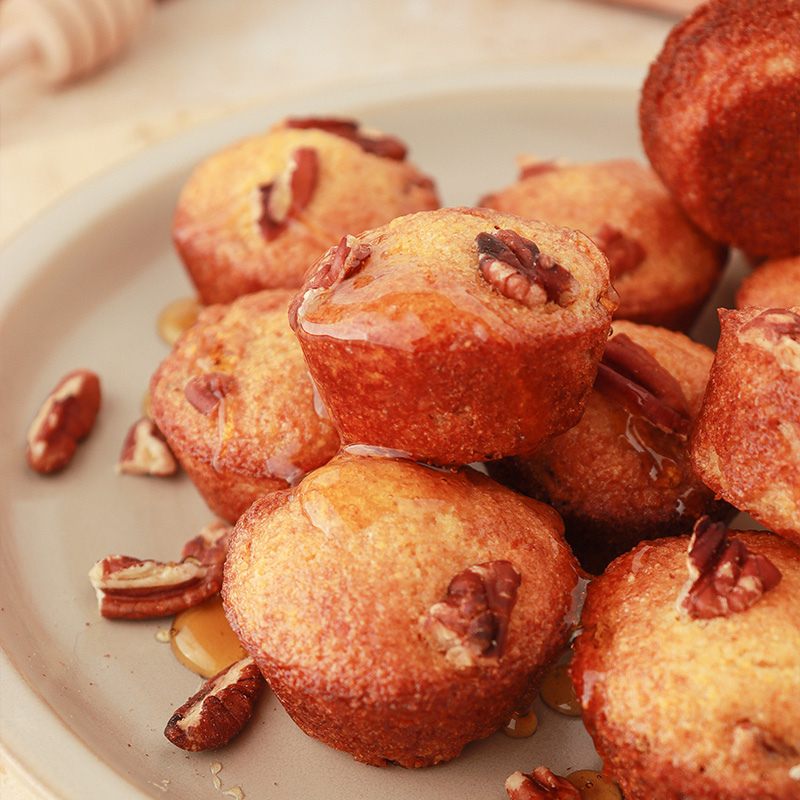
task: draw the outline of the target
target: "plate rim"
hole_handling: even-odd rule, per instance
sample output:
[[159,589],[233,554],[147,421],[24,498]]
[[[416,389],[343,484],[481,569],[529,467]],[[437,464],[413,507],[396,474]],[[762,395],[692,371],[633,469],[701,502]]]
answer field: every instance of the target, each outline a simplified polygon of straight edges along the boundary
[[[0,249],[0,322],[23,299],[45,265],[95,219],[97,209],[113,208],[132,200],[158,180],[188,168],[222,144],[261,128],[283,116],[301,113],[335,113],[336,108],[365,107],[492,91],[548,90],[583,91],[639,91],[647,69],[641,65],[583,62],[511,66],[328,84],[268,98],[250,106],[192,126],[151,144],[72,187],[16,230]],[[92,788],[125,800],[136,800],[157,795],[143,792],[111,764],[103,760],[73,731],[10,659],[0,638],[0,703],[3,709],[0,731],[0,752],[12,771],[45,799],[84,798],[83,790],[64,785],[57,767],[41,757],[41,752],[58,752],[64,759],[92,758]]]

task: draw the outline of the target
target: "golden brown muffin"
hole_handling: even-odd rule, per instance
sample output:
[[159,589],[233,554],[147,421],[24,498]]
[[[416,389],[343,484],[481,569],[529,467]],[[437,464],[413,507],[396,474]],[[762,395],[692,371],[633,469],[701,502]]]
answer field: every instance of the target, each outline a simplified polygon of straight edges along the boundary
[[751,307],[741,310],[719,310],[721,334],[703,405],[691,438],[690,453],[695,471],[710,488],[737,508],[747,512],[769,529],[800,542],[800,305],[789,309],[766,309]]
[[770,533],[731,531],[725,540],[724,524],[707,526],[712,541],[705,540],[699,522],[690,559],[688,536],[643,543],[614,562],[603,575],[589,585],[570,673],[583,709],[583,718],[608,773],[617,780],[627,800],[796,800],[800,787],[800,602],[800,547]]
[[598,575],[611,560],[642,540],[690,532],[695,520],[701,515],[726,516],[730,506],[715,500],[714,493],[695,476],[687,452],[687,439],[691,423],[699,412],[714,353],[679,332],[617,320],[583,417],[575,427],[545,443],[533,456],[511,458],[487,464],[488,473],[504,484],[552,505],[564,519],[566,537],[585,570]]
[[614,318],[684,330],[689,327],[718,280],[727,255],[727,249],[710,239],[696,228],[651,169],[629,158],[576,164],[526,159],[521,160],[520,176],[516,182],[481,199],[480,205],[582,231],[591,237],[608,258],[612,281],[620,299]]
[[759,306],[763,308],[784,308],[800,305],[800,256],[768,260],[755,268],[742,282],[736,293],[735,306],[740,309],[749,306]]
[[540,678],[565,641],[578,576],[574,559],[563,540],[561,521],[551,508],[511,492],[470,467],[451,473],[401,459],[343,454],[306,477],[296,489],[274,493],[256,502],[236,524],[226,562],[223,596],[227,618],[286,710],[306,733],[369,764],[396,763],[411,769],[453,759],[468,742],[488,736],[534,697]]
[[433,182],[406,159],[406,146],[396,138],[365,129],[349,119],[286,119],[262,135],[252,136],[210,156],[196,168],[181,191],[173,221],[173,239],[177,249],[204,303],[229,302],[238,296],[265,288],[299,287],[309,266],[343,235],[383,224],[396,216],[440,205]]
[[653,167],[697,225],[715,239],[760,257],[782,257],[800,253],[800,22],[800,5],[794,0],[710,0],[672,29],[644,84],[640,104],[640,125],[644,149]]
[[318,403],[298,344],[287,323],[287,308],[293,294],[286,290],[267,290],[243,297],[233,303],[208,306],[200,314],[197,322],[181,337],[153,375],[150,388],[152,417],[180,462],[212,510],[233,523],[258,495],[295,484],[305,473],[328,461],[338,450],[338,437],[324,409]]
[[568,428],[580,418],[606,339],[613,310],[606,259],[591,241],[580,233],[486,209],[448,208],[401,217],[378,229],[347,237],[320,260],[290,310],[290,319],[321,395],[346,444],[367,444],[396,450],[414,459],[442,465],[455,465],[532,451],[545,439]]

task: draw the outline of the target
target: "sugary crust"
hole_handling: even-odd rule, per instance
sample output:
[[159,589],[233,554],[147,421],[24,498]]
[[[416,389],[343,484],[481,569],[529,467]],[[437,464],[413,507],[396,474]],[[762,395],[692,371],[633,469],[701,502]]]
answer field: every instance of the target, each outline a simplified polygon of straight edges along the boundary
[[640,124],[644,149],[652,165],[694,221],[713,238],[758,256],[781,257],[800,253],[800,64],[800,7],[795,0],[713,0],[702,5],[671,31],[643,86],[640,108]]
[[[441,464],[461,464],[533,450],[542,440],[573,425],[581,415],[606,339],[614,304],[609,298],[608,262],[588,238],[576,232],[485,209],[458,208],[408,215],[355,238],[370,247],[370,256],[355,274],[317,289],[313,272],[295,303],[295,328],[311,373],[345,443],[370,444],[399,450],[418,460]],[[508,228],[533,241],[570,271],[580,287],[575,300],[563,308],[553,301],[532,308],[500,293],[479,272],[476,235]],[[321,273],[330,262],[330,255],[317,266]]]
[[[554,658],[565,639],[577,576],[574,561],[562,538],[560,520],[552,509],[516,495],[470,468],[452,474],[406,461],[344,454],[308,476],[296,489],[271,495],[254,504],[235,527],[226,564],[223,595],[227,618],[288,712],[307,733],[368,763],[419,767],[455,758],[467,742],[490,735],[519,704],[530,700],[545,666]],[[457,668],[423,635],[423,621],[431,606],[443,599],[451,578],[472,565],[503,559],[511,560],[522,576],[511,618],[505,651],[500,658],[481,658],[473,667]]]
[[[338,436],[315,396],[301,351],[287,323],[287,308],[293,294],[285,290],[267,290],[240,298],[232,304],[216,304],[203,309],[196,324],[185,333],[153,375],[150,388],[152,416],[180,462],[213,511],[233,523],[258,495],[292,485],[310,470],[326,462],[338,449]],[[233,387],[211,414],[202,414],[187,399],[183,389],[192,378],[208,373],[223,373],[234,377]]]
[[[282,122],[264,134],[247,138],[211,155],[195,169],[181,192],[173,220],[173,241],[204,303],[229,302],[243,294],[263,289],[280,287],[299,288],[310,265],[341,236],[370,228],[403,214],[440,205],[433,182],[408,161],[379,156],[364,151],[359,144],[323,130],[287,128]],[[292,153],[299,148],[314,148],[319,160],[319,174],[309,203],[297,216],[290,218],[284,231],[273,241],[267,243],[258,226],[261,209],[258,187],[272,182],[284,171]]]
[[[633,416],[612,399],[595,389],[591,394],[581,421],[567,432],[548,441],[530,458],[514,458],[488,465],[490,474],[504,483],[554,506],[565,520],[566,536],[585,570],[598,575],[613,558],[630,549],[641,540],[690,532],[696,519],[706,512],[719,519],[728,513],[728,504],[716,502],[712,491],[705,487],[691,468],[685,444],[677,435],[663,432],[639,417]],[[685,395],[692,419],[699,412],[714,352],[678,332],[615,319],[613,335],[624,334],[643,347],[678,381]]]
[[798,796],[797,766],[800,762],[800,575],[800,549],[793,543],[768,533],[730,531],[756,553],[765,554],[782,573],[781,582],[745,611],[707,620],[692,619],[678,608],[677,598],[688,575],[686,567],[687,537],[648,542],[616,560],[604,575],[590,584],[570,672],[583,706],[583,716],[607,771],[616,778],[627,800],[752,800],[790,800]]
[[799,319],[800,305],[787,310],[770,310],[754,307],[736,311],[720,309],[721,333],[704,403],[691,438],[690,453],[695,470],[708,486],[740,510],[746,511],[769,529],[800,542],[800,368],[800,326],[794,335],[774,333],[772,325]]
[[684,330],[689,326],[718,279],[726,257],[726,250],[697,229],[651,169],[632,159],[617,159],[599,162],[576,164],[555,163],[553,169],[544,168],[482,199],[481,205],[582,231],[591,237],[606,224],[611,226],[640,245],[645,254],[639,265],[612,278],[621,299],[614,318]]
[[769,260],[756,267],[742,282],[736,294],[736,307],[741,309],[750,306],[758,306],[765,308],[796,306],[800,305],[800,256]]

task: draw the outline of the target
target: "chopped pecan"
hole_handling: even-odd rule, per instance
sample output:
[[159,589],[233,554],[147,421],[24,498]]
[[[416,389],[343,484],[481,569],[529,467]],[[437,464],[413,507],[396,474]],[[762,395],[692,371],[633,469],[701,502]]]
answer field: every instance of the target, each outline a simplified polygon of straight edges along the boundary
[[302,147],[293,151],[289,158],[286,168],[271,183],[263,184],[258,187],[261,212],[257,222],[265,241],[272,241],[284,230],[290,218],[296,217],[309,203],[316,187],[319,170],[318,157],[315,148]]
[[556,161],[530,157],[524,157],[519,159],[518,179],[522,181],[529,178],[546,173],[555,171],[559,169],[559,165]]
[[396,137],[375,133],[366,132],[353,120],[338,118],[290,118],[285,123],[287,128],[302,129],[317,129],[336,135],[354,142],[365,151],[381,157],[385,157],[397,160],[404,160],[407,154],[407,149],[404,143]]
[[235,382],[235,378],[230,374],[215,372],[208,372],[194,377],[188,381],[184,387],[184,394],[187,400],[196,410],[205,415],[209,415],[214,412],[223,398],[230,393]]
[[742,540],[729,537],[727,526],[721,522],[712,522],[708,516],[703,516],[695,524],[687,555],[689,578],[679,600],[681,608],[694,618],[706,619],[746,610],[759,600],[761,596],[775,587],[781,581],[781,574],[777,567],[765,556],[753,553]]
[[516,600],[517,590],[522,577],[510,561],[498,560],[469,567],[454,577],[448,586],[445,599],[430,608],[423,624],[423,629],[432,639],[436,646],[446,654],[446,658],[458,667],[474,666],[480,658],[500,658],[504,653],[510,615]]
[[229,526],[223,523],[213,523],[187,545],[181,562],[160,562],[152,560],[143,560],[121,555],[108,556],[97,562],[89,572],[89,579],[96,592],[100,614],[107,618],[134,619],[147,619],[171,615],[198,604],[217,592],[221,586]]
[[640,242],[636,239],[627,235],[605,221],[591,237],[597,246],[602,250],[609,262],[610,276],[612,281],[627,273],[631,272],[637,268],[646,257],[646,252]]
[[126,434],[117,466],[117,471],[122,473],[163,477],[174,475],[177,470],[177,461],[163,435],[151,419],[144,417],[133,424]]
[[540,766],[527,775],[518,770],[506,779],[505,786],[509,800],[581,800],[581,794],[577,788],[565,778],[555,775],[549,768]]
[[235,663],[208,680],[199,691],[177,710],[167,723],[164,734],[171,743],[184,750],[193,752],[218,748],[228,743],[241,731],[252,716],[256,702],[263,688],[265,681],[253,659],[248,657]]
[[577,282],[567,270],[550,256],[542,253],[535,243],[512,230],[504,229],[492,234],[483,231],[476,236],[479,270],[484,279],[501,294],[529,307],[543,305],[546,301],[565,306],[574,300],[577,293]]
[[686,398],[678,381],[643,347],[637,344],[623,332],[608,341],[596,378],[595,389],[616,401],[632,414],[642,417],[660,429],[670,433],[674,433],[685,439],[690,430],[690,415]]
[[67,374],[58,383],[43,403],[28,430],[26,458],[31,468],[41,473],[49,473],[65,468],[76,452],[77,444],[90,433],[100,407],[101,395],[99,377],[88,369],[78,369]]
[[229,524],[220,520],[216,520],[203,528],[199,534],[184,545],[181,554],[182,561],[192,559],[205,566],[223,566],[226,556],[229,536],[232,529]]
[[354,276],[360,271],[371,254],[369,245],[361,243],[357,238],[351,235],[345,235],[340,241],[338,245],[330,248],[318,262],[314,272],[305,285],[304,291],[295,296],[288,310],[290,326],[295,331],[297,324],[297,315],[306,293],[313,290],[330,288],[339,281]]

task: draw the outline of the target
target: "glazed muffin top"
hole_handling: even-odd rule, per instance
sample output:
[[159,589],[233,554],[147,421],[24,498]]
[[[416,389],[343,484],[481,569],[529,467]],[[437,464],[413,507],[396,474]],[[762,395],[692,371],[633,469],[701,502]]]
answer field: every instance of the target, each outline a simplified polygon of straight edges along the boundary
[[[301,293],[295,299],[289,316],[295,331],[309,338],[324,336],[344,340],[368,340],[391,348],[448,347],[455,340],[499,341],[513,345],[546,341],[558,333],[564,335],[606,325],[617,301],[611,298],[607,260],[587,237],[575,231],[487,209],[448,208],[402,216],[381,227],[350,237],[325,255],[311,271]],[[535,264],[529,269],[510,265],[519,262],[515,249]],[[521,245],[514,244],[514,238],[524,240]]]
[[[560,518],[551,508],[508,491],[472,468],[450,473],[408,461],[343,453],[304,479],[296,488],[272,494],[255,503],[237,523],[230,545],[223,592],[227,617],[250,654],[282,670],[291,668],[307,691],[334,691],[338,696],[391,694],[433,681],[472,681],[475,668],[499,681],[518,680],[544,652],[551,658],[554,645],[565,633],[572,604],[571,593],[578,579],[574,560],[563,540]],[[464,664],[429,637],[426,619],[434,606],[444,600],[451,579],[475,565],[509,561],[521,575],[502,650]]]
[[632,159],[617,159],[586,163],[547,161],[522,156],[519,180],[506,187],[483,197],[480,204],[506,212],[579,230],[590,236],[609,258],[612,281],[620,296],[620,304],[615,316],[640,322],[675,327],[685,322],[686,306],[692,309],[709,293],[719,275],[726,256],[726,248],[713,241],[695,227],[652,169]]
[[197,285],[204,302],[229,302],[240,294],[266,288],[299,287],[309,266],[344,234],[374,227],[396,216],[440,205],[433,180],[406,159],[406,147],[396,138],[365,129],[351,120],[309,118],[283,120],[265,133],[243,139],[215,153],[198,165],[182,189],[173,220],[173,239]]
[[155,421],[169,441],[179,441],[178,449],[213,465],[216,470],[238,473],[257,478],[273,476],[291,483],[303,473],[330,458],[338,449],[338,436],[324,410],[317,402],[300,348],[287,323],[287,307],[293,295],[289,290],[267,290],[242,297],[233,303],[210,305],[200,312],[197,322],[185,332],[151,377],[151,410]]
[[[728,531],[754,554],[768,559],[780,572],[779,583],[756,597],[748,608],[705,618],[692,616],[682,604],[692,577],[687,566],[688,536],[643,543],[616,560],[589,588],[571,672],[584,707],[595,720],[588,723],[627,751],[632,761],[648,761],[651,778],[665,780],[665,796],[673,797],[677,787],[696,797],[719,796],[706,792],[730,787],[730,797],[794,797],[799,784],[789,774],[800,762],[800,571],[800,548],[786,539],[764,532]],[[699,775],[700,784],[680,786],[687,774]],[[711,606],[720,598],[705,596]]]

